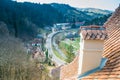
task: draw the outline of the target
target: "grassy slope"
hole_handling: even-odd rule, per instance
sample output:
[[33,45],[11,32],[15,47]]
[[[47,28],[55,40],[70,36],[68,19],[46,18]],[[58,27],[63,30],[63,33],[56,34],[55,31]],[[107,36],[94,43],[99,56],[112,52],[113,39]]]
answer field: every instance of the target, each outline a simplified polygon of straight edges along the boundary
[[67,40],[68,41],[63,41],[62,40],[61,45],[65,44],[64,45],[66,44],[67,45],[72,45],[75,51],[79,49],[80,48],[79,41],[80,43],[80,38],[75,38],[75,41]]
[[54,47],[52,47],[53,51],[56,56],[62,60],[66,61],[65,60],[59,53],[58,53]]

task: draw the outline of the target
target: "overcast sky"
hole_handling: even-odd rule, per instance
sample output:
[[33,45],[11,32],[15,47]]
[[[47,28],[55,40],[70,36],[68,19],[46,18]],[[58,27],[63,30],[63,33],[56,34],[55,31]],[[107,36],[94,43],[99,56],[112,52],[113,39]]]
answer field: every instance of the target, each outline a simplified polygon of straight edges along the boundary
[[120,0],[16,0],[19,2],[25,2],[23,1],[28,2],[41,3],[41,4],[46,3],[59,3],[68,4],[74,7],[85,8],[91,7],[94,8],[98,8],[102,9],[113,10],[113,11],[117,8],[120,3]]

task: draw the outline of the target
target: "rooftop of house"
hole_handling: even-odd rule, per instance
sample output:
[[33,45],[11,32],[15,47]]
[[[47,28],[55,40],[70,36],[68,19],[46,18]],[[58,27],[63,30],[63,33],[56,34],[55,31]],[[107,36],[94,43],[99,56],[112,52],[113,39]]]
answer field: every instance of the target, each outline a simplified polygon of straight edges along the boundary
[[[107,31],[109,37],[106,41],[105,39],[104,46],[104,50],[103,57],[107,58],[108,60],[105,66],[102,70],[98,71],[83,78],[80,80],[120,80],[120,4],[119,6],[113,14],[104,25],[106,29],[105,31]],[[61,80],[77,80],[75,79],[70,79],[70,77],[74,77],[74,75],[69,75],[75,72],[77,71],[72,70],[73,69],[71,68],[76,68],[75,66],[79,65],[77,64],[73,64],[77,62],[78,61],[76,61],[72,63],[70,63],[72,64],[68,66],[68,65],[63,66],[64,68],[65,69],[61,68],[61,72],[63,71],[65,73],[61,73],[60,77],[61,77]],[[90,26],[86,28],[87,27],[82,26],[85,27],[80,30],[83,31],[82,34],[85,33],[84,36],[84,38],[85,40],[88,35],[90,37],[87,39],[91,39],[91,37],[93,35],[90,35],[96,33],[94,32],[90,31],[90,33],[86,32],[89,30]],[[97,30],[100,28],[97,28],[98,26],[95,27],[94,25],[94,29],[92,26],[93,30],[92,28],[93,31],[95,29],[97,33]],[[100,33],[103,31],[99,30],[101,31]],[[67,70],[71,70],[71,71],[69,71]],[[97,38],[92,38],[95,39]]]
[[107,32],[105,27],[95,25],[91,25],[89,26],[82,26],[81,25],[80,30],[81,35],[82,33],[83,39],[88,40],[89,39],[94,40],[98,39],[96,40],[104,40],[108,38]]
[[92,74],[83,78],[82,80],[94,80],[92,79],[101,80],[120,80],[120,42],[119,44],[120,36],[120,5],[113,14],[104,25],[104,28],[105,26],[109,37],[104,43],[104,50],[103,57],[107,58],[108,60],[104,68],[103,69]]

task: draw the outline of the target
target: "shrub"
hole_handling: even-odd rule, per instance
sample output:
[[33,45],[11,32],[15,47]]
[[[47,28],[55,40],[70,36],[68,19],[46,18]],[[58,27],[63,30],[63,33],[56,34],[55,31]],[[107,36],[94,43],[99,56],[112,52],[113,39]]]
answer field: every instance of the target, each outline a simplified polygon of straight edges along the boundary
[[0,80],[51,80],[48,74],[48,70],[46,68],[42,69],[40,69],[40,66],[36,65],[37,64],[33,62],[35,61],[31,62],[30,61],[28,55],[25,51],[25,50],[21,41],[15,38],[9,37],[5,38],[7,37],[1,37],[0,42]]

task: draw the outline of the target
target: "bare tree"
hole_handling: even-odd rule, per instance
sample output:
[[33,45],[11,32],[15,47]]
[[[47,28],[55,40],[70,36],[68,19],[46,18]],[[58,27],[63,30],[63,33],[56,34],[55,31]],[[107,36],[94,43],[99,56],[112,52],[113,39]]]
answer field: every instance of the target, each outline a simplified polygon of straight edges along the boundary
[[[1,37],[0,42],[0,80],[51,80],[48,74],[48,70],[45,68],[42,70],[38,68],[40,67],[36,66],[34,62],[30,62],[29,58],[23,46],[23,45],[20,40],[12,37]],[[43,77],[40,77],[41,76]]]

